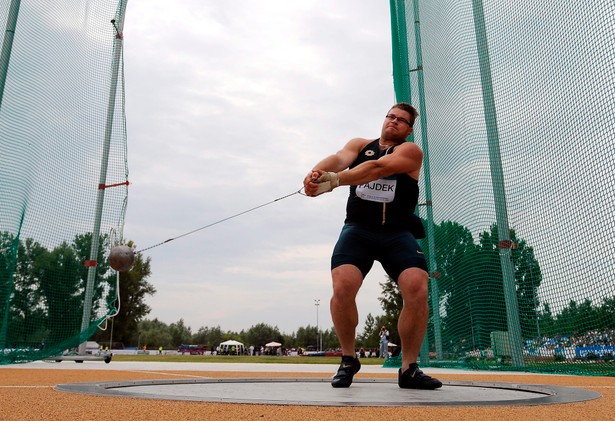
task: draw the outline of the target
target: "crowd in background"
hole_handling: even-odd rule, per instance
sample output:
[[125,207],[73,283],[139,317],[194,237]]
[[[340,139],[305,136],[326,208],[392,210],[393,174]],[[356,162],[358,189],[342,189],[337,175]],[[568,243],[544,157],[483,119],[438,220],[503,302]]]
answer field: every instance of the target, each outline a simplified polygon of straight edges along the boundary
[[615,330],[611,329],[606,329],[599,331],[595,330],[586,332],[582,334],[576,333],[569,335],[559,335],[551,337],[544,336],[526,341],[526,348],[538,348],[543,347],[549,349],[560,347],[579,347],[602,346],[615,346]]

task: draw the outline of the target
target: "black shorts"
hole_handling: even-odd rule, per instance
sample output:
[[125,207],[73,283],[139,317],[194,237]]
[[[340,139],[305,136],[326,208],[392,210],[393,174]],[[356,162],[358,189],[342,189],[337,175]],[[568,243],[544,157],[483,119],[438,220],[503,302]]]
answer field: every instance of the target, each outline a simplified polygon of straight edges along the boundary
[[381,263],[386,273],[397,283],[399,275],[407,268],[419,268],[427,272],[428,270],[424,254],[414,236],[408,231],[390,231],[370,228],[354,224],[345,224],[336,243],[331,260],[331,270],[344,264],[350,264],[356,266],[361,272],[364,279],[376,260]]

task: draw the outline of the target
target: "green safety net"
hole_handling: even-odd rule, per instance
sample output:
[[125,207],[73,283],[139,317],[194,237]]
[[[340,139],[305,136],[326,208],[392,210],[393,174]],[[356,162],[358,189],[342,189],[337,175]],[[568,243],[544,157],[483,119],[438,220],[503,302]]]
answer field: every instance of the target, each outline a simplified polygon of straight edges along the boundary
[[121,241],[127,190],[126,135],[125,129],[121,25],[125,6],[118,0],[95,0],[29,1],[1,0],[0,5],[0,26],[2,30],[2,51],[0,59],[0,364],[31,361],[61,355],[85,342],[115,309],[117,287],[115,272],[109,268],[107,258],[111,246]]
[[422,365],[603,375],[615,375],[615,190],[615,3],[611,0],[555,0],[502,2],[493,0],[391,0],[394,76],[396,99],[413,103],[421,115],[416,124],[413,139],[425,152],[420,213],[429,235],[422,244],[430,265],[430,315],[428,333],[421,355]]

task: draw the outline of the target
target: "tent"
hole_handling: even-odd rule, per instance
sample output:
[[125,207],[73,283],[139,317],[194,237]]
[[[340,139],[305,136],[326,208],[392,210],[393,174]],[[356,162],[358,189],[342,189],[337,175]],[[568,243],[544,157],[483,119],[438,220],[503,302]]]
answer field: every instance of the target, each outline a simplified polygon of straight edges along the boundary
[[266,344],[265,347],[280,347],[281,345],[281,343],[275,342],[270,342]]
[[219,346],[231,346],[236,345],[234,346],[239,346],[243,347],[244,345],[240,342],[233,340],[228,340],[219,344],[221,345]]
[[244,345],[240,342],[233,340],[228,340],[219,344],[219,352],[223,354],[230,354],[239,355],[244,353],[245,349]]

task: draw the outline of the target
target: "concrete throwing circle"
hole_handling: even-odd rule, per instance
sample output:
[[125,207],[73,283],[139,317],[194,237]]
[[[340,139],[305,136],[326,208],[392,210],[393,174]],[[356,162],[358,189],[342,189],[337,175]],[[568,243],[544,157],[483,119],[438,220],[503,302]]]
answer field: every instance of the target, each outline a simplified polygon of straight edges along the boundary
[[248,378],[244,379],[230,378],[199,378],[191,379],[132,381],[98,383],[78,383],[58,385],[53,389],[68,392],[105,396],[190,401],[278,405],[349,406],[460,406],[537,405],[586,401],[602,397],[597,393],[582,389],[544,385],[451,381],[444,381],[442,389],[431,390],[400,389],[394,379],[355,379],[350,388],[332,388],[328,379],[302,378]]

